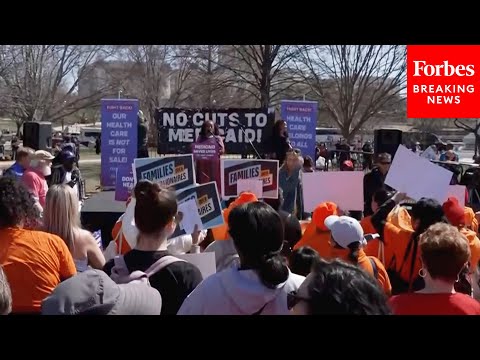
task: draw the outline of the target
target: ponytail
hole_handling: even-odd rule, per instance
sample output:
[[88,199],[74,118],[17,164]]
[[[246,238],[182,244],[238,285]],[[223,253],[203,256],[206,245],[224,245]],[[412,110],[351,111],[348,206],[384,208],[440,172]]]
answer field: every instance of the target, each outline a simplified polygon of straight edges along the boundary
[[360,247],[361,243],[357,241],[358,242],[354,242],[348,245],[349,250],[350,248],[349,258],[354,264],[358,264],[358,260]]
[[264,256],[259,262],[257,268],[257,273],[260,279],[265,286],[269,288],[274,288],[278,285],[288,280],[289,275],[289,271],[285,259],[280,252],[273,252]]

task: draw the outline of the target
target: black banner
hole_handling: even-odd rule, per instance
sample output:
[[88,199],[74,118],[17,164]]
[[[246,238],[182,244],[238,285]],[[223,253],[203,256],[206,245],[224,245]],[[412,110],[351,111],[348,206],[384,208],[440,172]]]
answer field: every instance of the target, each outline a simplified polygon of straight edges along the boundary
[[[158,131],[158,154],[180,154],[191,153],[190,145],[197,140],[202,125],[205,120],[211,120],[219,126],[221,136],[224,142],[227,154],[256,154],[249,143],[249,139],[261,154],[267,152],[266,145],[271,137],[274,120],[274,113],[264,109],[254,108],[204,109],[194,109],[163,108],[157,109],[155,117]],[[244,131],[238,123],[245,126]]]

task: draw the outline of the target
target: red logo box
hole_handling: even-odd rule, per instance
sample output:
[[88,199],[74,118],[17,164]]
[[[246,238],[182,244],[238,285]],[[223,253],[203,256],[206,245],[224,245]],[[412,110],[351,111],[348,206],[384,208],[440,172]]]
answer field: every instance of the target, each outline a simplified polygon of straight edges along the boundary
[[475,118],[480,117],[480,45],[407,45],[407,117],[412,118]]

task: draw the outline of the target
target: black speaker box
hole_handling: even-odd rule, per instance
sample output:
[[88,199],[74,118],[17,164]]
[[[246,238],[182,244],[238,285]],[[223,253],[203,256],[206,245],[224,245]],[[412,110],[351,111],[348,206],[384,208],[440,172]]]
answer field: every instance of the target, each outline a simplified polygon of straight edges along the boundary
[[402,144],[402,131],[398,130],[381,129],[374,131],[374,153],[377,155],[381,153],[389,153],[393,158],[400,144]]
[[51,151],[52,142],[52,127],[51,123],[47,122],[25,122],[23,126],[23,146],[31,148],[35,150],[42,150]]

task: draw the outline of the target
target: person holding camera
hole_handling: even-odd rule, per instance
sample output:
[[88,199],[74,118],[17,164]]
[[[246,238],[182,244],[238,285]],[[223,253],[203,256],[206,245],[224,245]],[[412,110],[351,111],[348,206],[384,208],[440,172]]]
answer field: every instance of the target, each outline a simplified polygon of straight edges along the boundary
[[81,185],[81,176],[80,171],[76,165],[75,167],[76,158],[75,154],[68,150],[62,150],[58,156],[58,163],[53,166],[52,173],[50,179],[49,186],[55,185],[66,184],[70,186],[74,191],[76,195],[80,202],[83,200],[83,188]]

